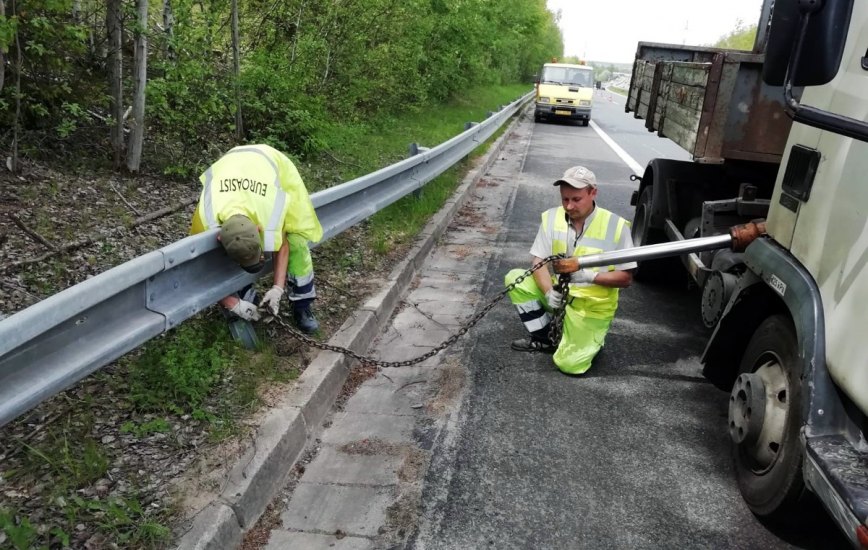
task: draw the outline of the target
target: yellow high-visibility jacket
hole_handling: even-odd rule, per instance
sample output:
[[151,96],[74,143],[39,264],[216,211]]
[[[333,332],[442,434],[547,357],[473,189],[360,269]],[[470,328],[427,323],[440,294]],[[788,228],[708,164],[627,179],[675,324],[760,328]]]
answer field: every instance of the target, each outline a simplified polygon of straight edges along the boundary
[[[616,250],[627,221],[602,207],[596,206],[596,210],[590,224],[585,230],[572,254],[576,257]],[[586,286],[570,285],[569,294],[573,297],[571,307],[583,310],[586,316],[601,319],[612,319],[617,308],[619,289],[592,284]],[[568,254],[568,223],[566,213],[562,206],[545,211],[542,215],[542,222],[551,239],[552,247],[552,254]],[[615,265],[589,268],[594,271],[615,271]]]
[[322,239],[323,231],[308,193],[296,168],[287,156],[266,144],[240,146],[233,148],[214,163],[200,177],[203,188],[192,222],[190,233],[194,234],[213,228],[219,227],[231,216],[240,214],[248,217],[261,228],[263,251],[276,251],[282,245],[285,233],[299,235],[314,243]]

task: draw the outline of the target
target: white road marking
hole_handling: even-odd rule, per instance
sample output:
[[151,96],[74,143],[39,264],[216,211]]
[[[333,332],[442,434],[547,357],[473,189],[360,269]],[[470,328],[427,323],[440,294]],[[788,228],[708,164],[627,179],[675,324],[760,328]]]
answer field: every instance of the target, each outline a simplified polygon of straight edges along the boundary
[[610,148],[620,157],[635,174],[642,176],[644,172],[643,167],[613,140],[591,119],[590,125]]

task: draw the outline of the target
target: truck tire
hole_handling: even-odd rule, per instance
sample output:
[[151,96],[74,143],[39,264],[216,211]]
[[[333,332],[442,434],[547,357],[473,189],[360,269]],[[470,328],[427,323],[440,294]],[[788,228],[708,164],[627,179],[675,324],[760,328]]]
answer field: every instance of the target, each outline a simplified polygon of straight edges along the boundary
[[[662,230],[651,227],[651,218],[653,195],[653,187],[649,185],[641,192],[635,208],[633,221],[631,227],[631,235],[634,247],[667,242],[667,238]],[[639,267],[633,271],[634,278],[639,281],[659,281],[674,276],[681,270],[680,264],[677,257],[654,260],[646,260],[637,262]]]
[[806,501],[806,489],[802,473],[803,454],[799,438],[801,423],[801,372],[796,334],[792,321],[786,315],[773,315],[764,320],[755,331],[742,357],[739,374],[730,397],[729,423],[733,464],[740,492],[755,515],[775,521],[791,520]]

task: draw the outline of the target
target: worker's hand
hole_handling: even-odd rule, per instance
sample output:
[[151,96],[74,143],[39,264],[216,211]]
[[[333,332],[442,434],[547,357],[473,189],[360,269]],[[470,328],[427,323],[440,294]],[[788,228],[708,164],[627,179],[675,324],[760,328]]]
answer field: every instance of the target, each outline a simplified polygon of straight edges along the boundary
[[589,285],[594,283],[594,280],[598,273],[587,268],[585,269],[581,269],[571,274],[570,279],[571,284],[582,285]]
[[229,310],[242,319],[249,321],[259,321],[261,317],[260,313],[257,308],[253,303],[244,300],[240,300]]
[[569,258],[560,259],[552,261],[553,268],[555,273],[560,274],[564,274],[576,272],[579,268],[578,257],[571,257]]
[[563,304],[563,295],[552,287],[545,295],[546,300],[550,308],[555,309],[559,309]]
[[268,310],[273,316],[277,316],[279,311],[280,301],[284,293],[284,289],[280,286],[274,285],[270,290],[266,292],[259,306]]

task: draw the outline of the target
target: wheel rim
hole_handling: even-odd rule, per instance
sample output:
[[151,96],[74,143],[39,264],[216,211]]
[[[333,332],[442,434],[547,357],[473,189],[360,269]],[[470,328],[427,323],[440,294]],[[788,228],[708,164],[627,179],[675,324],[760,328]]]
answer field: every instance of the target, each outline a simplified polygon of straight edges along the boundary
[[[760,357],[752,374],[740,376],[733,390],[730,403],[730,428],[733,441],[738,445],[739,451],[746,460],[745,462],[755,474],[760,475],[773,468],[783,450],[789,399],[786,373],[781,360],[777,354],[767,352]],[[740,427],[746,430],[740,438],[732,433]],[[748,391],[745,385],[751,382],[751,387]],[[738,418],[738,413],[744,416]]]

